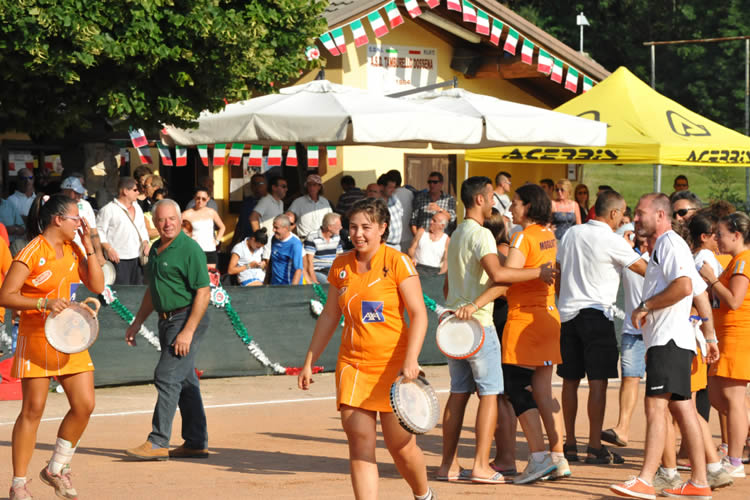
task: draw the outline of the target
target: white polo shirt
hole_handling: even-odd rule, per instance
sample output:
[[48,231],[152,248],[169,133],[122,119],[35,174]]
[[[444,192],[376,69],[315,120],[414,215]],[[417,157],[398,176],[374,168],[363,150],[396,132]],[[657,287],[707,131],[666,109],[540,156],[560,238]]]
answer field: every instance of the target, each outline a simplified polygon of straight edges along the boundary
[[661,235],[656,241],[652,250],[645,277],[642,297],[644,301],[663,291],[675,280],[682,277],[690,278],[693,285],[693,293],[685,297],[670,307],[654,310],[649,313],[642,329],[644,342],[647,348],[665,345],[672,339],[679,348],[696,352],[696,340],[693,328],[689,319],[693,297],[701,293],[706,289],[706,285],[697,272],[692,254],[686,242],[672,230]]
[[267,232],[268,240],[265,246],[265,251],[264,258],[268,259],[270,257],[273,234],[273,220],[275,217],[284,213],[283,200],[278,200],[269,193],[258,201],[254,209],[259,215],[259,227],[266,228]]
[[308,195],[304,195],[294,200],[288,209],[297,216],[297,234],[303,242],[309,234],[320,229],[322,224],[323,217],[327,214],[332,212],[331,206],[328,200],[323,196],[319,196],[318,200],[314,200]]
[[608,224],[600,221],[592,220],[584,224],[574,225],[564,235],[558,246],[557,260],[561,267],[560,286],[560,294],[557,303],[561,321],[565,322],[574,319],[582,309],[591,308],[603,311],[611,321],[611,307],[616,301],[622,269],[627,268],[641,258],[621,236],[616,235]]

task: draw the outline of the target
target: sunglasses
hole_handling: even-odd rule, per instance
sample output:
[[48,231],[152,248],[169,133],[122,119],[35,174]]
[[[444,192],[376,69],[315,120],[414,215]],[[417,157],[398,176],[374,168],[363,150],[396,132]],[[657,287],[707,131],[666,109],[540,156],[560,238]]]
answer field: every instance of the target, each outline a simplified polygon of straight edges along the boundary
[[428,184],[438,184],[442,182],[443,181],[437,180],[427,180]]
[[34,177],[32,176],[18,176],[22,179],[27,180],[33,180]]
[[78,222],[79,222],[82,220],[81,216],[77,216],[61,215],[60,217],[64,219],[72,220]]
[[691,211],[693,210],[697,210],[697,208],[688,208],[684,209],[680,209],[673,212],[673,218],[676,218],[677,216],[684,217]]
[[563,192],[566,190],[563,188],[555,188],[555,191],[559,192]]

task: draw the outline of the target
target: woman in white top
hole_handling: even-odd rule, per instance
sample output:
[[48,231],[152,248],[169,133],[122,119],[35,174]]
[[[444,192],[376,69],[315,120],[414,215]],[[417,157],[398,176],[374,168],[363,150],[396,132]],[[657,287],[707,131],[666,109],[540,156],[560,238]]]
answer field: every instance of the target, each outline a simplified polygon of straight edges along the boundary
[[265,278],[265,270],[268,260],[263,258],[264,248],[268,239],[266,228],[261,228],[242,241],[235,245],[232,250],[227,272],[231,275],[237,275],[238,281],[240,286],[258,286],[263,285]]
[[[215,268],[218,261],[217,254],[217,247],[220,243],[225,231],[225,226],[218,214],[214,209],[208,207],[207,203],[210,198],[207,190],[203,188],[197,188],[194,198],[195,204],[194,208],[186,210],[183,214],[183,220],[189,221],[192,225],[192,237],[200,246],[206,254],[209,269]],[[215,233],[215,227],[219,229]]]
[[417,232],[408,251],[409,256],[414,260],[417,266],[417,270],[433,274],[444,274],[447,270],[447,250],[450,238],[444,231],[449,219],[445,213],[439,212],[432,216],[429,228],[426,232],[424,228],[420,228]]

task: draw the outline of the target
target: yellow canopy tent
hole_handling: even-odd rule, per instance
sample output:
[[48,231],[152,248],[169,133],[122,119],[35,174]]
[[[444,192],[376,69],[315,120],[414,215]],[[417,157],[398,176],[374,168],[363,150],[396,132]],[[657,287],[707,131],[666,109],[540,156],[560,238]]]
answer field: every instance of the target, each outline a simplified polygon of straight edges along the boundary
[[606,147],[507,147],[467,150],[464,158],[469,162],[481,162],[536,163],[659,164],[705,166],[750,166],[750,138],[707,119],[656,92],[624,67],[620,67],[617,71],[587,92],[558,107],[555,111],[606,122],[608,126]]

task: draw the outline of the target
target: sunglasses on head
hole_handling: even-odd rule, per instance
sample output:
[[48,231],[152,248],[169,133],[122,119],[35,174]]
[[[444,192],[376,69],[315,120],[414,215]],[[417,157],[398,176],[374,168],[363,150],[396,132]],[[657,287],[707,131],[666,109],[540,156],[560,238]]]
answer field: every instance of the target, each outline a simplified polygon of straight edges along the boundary
[[683,208],[685,209],[681,209],[674,211],[673,216],[673,218],[676,218],[677,216],[684,217],[691,211],[693,210],[697,210],[697,208]]

